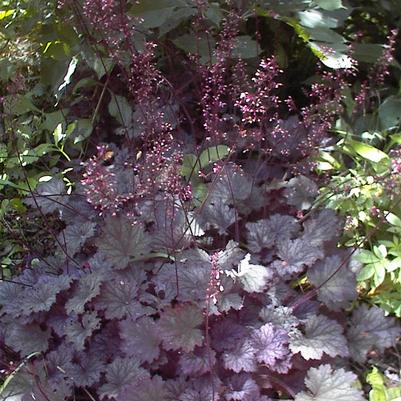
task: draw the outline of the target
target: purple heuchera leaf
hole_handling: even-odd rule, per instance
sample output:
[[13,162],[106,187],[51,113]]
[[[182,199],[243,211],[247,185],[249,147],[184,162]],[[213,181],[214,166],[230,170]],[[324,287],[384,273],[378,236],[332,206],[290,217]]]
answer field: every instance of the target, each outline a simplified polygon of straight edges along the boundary
[[79,357],[77,361],[67,370],[67,374],[73,379],[75,386],[79,387],[83,387],[92,386],[100,380],[101,375],[106,369],[106,365],[101,355],[96,354],[90,350],[89,352],[78,352]]
[[73,292],[72,296],[67,302],[65,306],[67,314],[75,313],[79,314],[84,312],[85,306],[86,304],[100,293],[100,287],[105,277],[104,271],[94,271],[96,272],[89,273],[79,279],[77,287]]
[[90,344],[90,351],[96,354],[103,360],[106,361],[111,360],[118,355],[121,355],[120,347],[121,345],[121,340],[119,334],[120,332],[117,320],[111,320],[102,325],[101,330],[95,333],[91,339]]
[[25,287],[16,283],[3,281],[4,282],[0,282],[0,303],[1,307],[0,312],[0,316],[6,313],[15,317],[16,317],[20,314],[19,305],[15,301],[15,299],[20,299],[24,291]]
[[200,376],[211,371],[216,363],[216,353],[212,349],[202,348],[197,347],[193,352],[189,353],[182,354],[179,361],[180,370],[184,375],[193,376]]
[[[64,401],[72,395],[73,391],[69,383],[61,382],[56,384],[45,380],[42,381],[36,378],[36,381],[31,387],[27,393],[26,392],[20,401],[47,401],[51,398],[51,401]],[[5,400],[9,401],[9,397]]]
[[318,299],[322,302],[329,308],[333,310],[337,310],[348,307],[351,301],[355,300],[357,297],[356,284],[356,275],[349,268],[348,264],[342,265],[342,258],[338,255],[333,255],[318,262],[308,270],[307,275],[308,278],[313,285],[318,288]]
[[6,328],[5,333],[5,342],[7,346],[16,351],[19,352],[22,358],[34,352],[45,352],[48,348],[48,342],[50,338],[50,330],[42,330],[38,324],[23,325],[18,323],[14,323]]
[[19,298],[19,307],[23,315],[27,316],[34,313],[45,311],[49,311],[51,307],[56,301],[57,294],[69,288],[72,278],[65,275],[56,276],[42,275],[34,286],[26,288]]
[[232,400],[237,401],[252,401],[257,400],[260,396],[260,390],[258,384],[253,380],[251,375],[246,373],[241,373],[230,377],[226,385],[228,388],[224,394],[224,398],[228,401]]
[[401,334],[401,327],[395,318],[385,316],[383,309],[376,306],[370,308],[364,304],[354,310],[351,319],[350,327],[347,331],[347,336],[349,343],[349,347],[351,355],[356,361],[363,363],[366,359],[367,353],[373,349],[377,349],[382,352],[387,348],[394,345],[397,337]]
[[282,240],[277,246],[278,250],[277,255],[281,260],[273,262],[270,267],[276,270],[279,275],[284,276],[290,274],[299,273],[303,271],[306,266],[310,266],[318,260],[323,258],[324,254],[322,250],[316,247],[312,246],[307,242],[301,239],[297,239],[293,240]]
[[148,309],[143,306],[138,300],[138,294],[139,286],[135,280],[119,277],[115,277],[102,285],[100,295],[95,300],[95,310],[104,310],[106,318],[111,319],[116,318],[120,319],[126,316],[128,316],[135,319],[145,315],[148,313]]
[[226,199],[222,197],[218,196],[216,192],[212,192],[207,199],[204,204],[201,210],[199,217],[199,222],[205,229],[216,228],[219,234],[224,235],[229,227],[235,222],[236,217],[236,213],[234,208],[228,206]]
[[73,366],[72,364],[73,356],[72,349],[63,342],[57,349],[50,352],[46,355],[46,361],[41,361],[46,372],[46,381],[55,386],[60,385],[60,387],[67,385],[71,391],[70,395],[72,395],[73,381],[69,374]]
[[188,246],[191,235],[191,230],[188,225],[188,216],[185,215],[185,211],[177,205],[177,202],[173,199],[162,199],[164,200],[155,201],[152,212],[154,223],[152,229],[154,233],[152,243],[155,248],[163,250],[173,250],[182,249]]
[[179,378],[175,379],[170,379],[165,381],[166,396],[166,400],[169,401],[176,401],[180,399],[181,394],[183,394],[187,388],[188,387],[188,383],[185,377],[180,376]]
[[292,308],[280,305],[276,306],[272,305],[268,305],[260,310],[259,316],[264,323],[273,323],[276,327],[280,327],[287,332],[296,331],[296,327],[300,324],[299,320],[293,313]]
[[121,216],[117,217],[111,216],[105,219],[105,224],[102,235],[96,242],[99,251],[105,255],[107,261],[111,263],[116,269],[123,269],[127,266],[129,262],[135,259],[140,258],[147,254],[150,250],[150,241],[141,224],[134,224],[125,217]]
[[140,361],[132,357],[121,358],[120,357],[113,360],[106,368],[106,383],[101,386],[99,390],[99,395],[101,399],[107,398],[115,398],[120,399],[120,395],[130,386],[134,386],[140,382],[142,384],[149,376],[149,372],[140,367]]
[[284,191],[284,195],[287,199],[287,203],[295,207],[300,210],[305,210],[310,208],[315,198],[318,194],[318,188],[315,182],[305,176],[301,175],[293,178],[289,180]]
[[272,367],[275,365],[275,361],[285,358],[288,353],[288,345],[289,339],[286,331],[280,328],[276,328],[272,323],[267,323],[258,329],[253,330],[251,337],[251,344],[255,352],[255,356],[258,362],[265,364]]
[[209,283],[211,268],[211,264],[209,256],[205,251],[198,249],[193,249],[182,253],[175,264],[164,265],[160,271],[153,279],[158,291],[163,291],[169,301],[174,298],[183,302],[190,301],[204,301],[206,298],[206,291]]
[[272,274],[270,270],[264,266],[260,265],[256,265],[249,263],[250,261],[251,255],[248,253],[240,263],[239,262],[238,271],[233,270],[224,272],[230,277],[237,278],[242,285],[245,291],[250,293],[259,292],[263,292],[268,284],[272,278]]
[[212,327],[211,333],[212,343],[213,348],[217,351],[220,352],[227,350],[231,350],[235,349],[248,333],[245,327],[237,323],[232,320],[226,318],[215,323]]
[[295,401],[366,401],[362,394],[363,393],[352,385],[356,381],[357,377],[354,373],[345,371],[344,369],[333,370],[330,365],[322,365],[317,368],[310,368],[305,379],[305,384],[309,391],[296,394]]
[[196,378],[189,381],[187,388],[180,396],[178,401],[219,401],[221,392],[221,381],[214,375],[212,376],[207,374],[199,378]]
[[91,336],[94,331],[100,327],[100,319],[95,312],[87,312],[79,317],[75,316],[68,319],[65,329],[66,339],[74,345],[76,350],[79,351],[84,349],[86,339]]
[[216,306],[217,306],[216,314],[228,312],[231,309],[237,310],[241,310],[243,306],[244,298],[238,293],[238,289],[234,284],[233,280],[229,277],[223,276],[221,280],[221,286],[222,290],[219,293],[217,297],[217,302]]
[[302,238],[305,242],[310,244],[312,246],[321,246],[324,242],[329,241],[335,238],[339,235],[341,228],[341,222],[334,211],[330,209],[324,209],[311,217],[305,221],[303,225],[304,229],[304,233]]
[[228,270],[233,268],[237,266],[244,257],[244,252],[238,247],[238,243],[234,241],[230,240],[222,251],[218,252],[218,265],[221,270]]
[[40,182],[36,189],[37,195],[30,195],[25,198],[24,202],[28,205],[34,207],[39,207],[44,214],[51,213],[63,207],[64,201],[65,185],[62,179],[56,177],[52,177],[49,181],[44,182]]
[[132,356],[143,362],[151,362],[159,357],[160,353],[161,336],[160,335],[156,323],[150,317],[142,317],[137,320],[129,319],[120,322],[120,336],[122,340],[122,349],[128,356]]
[[252,372],[256,371],[257,367],[255,356],[255,350],[252,345],[248,339],[238,343],[236,347],[228,351],[225,351],[222,356],[223,363],[225,368],[233,371],[237,373],[242,371],[247,372]]
[[311,316],[305,323],[304,334],[299,333],[291,335],[290,348],[293,353],[300,352],[303,358],[307,360],[312,359],[321,359],[324,353],[332,357],[339,356],[345,357],[349,355],[346,339],[343,335],[343,329],[336,321],[328,319],[325,315],[319,315],[315,316]]
[[146,378],[140,381],[140,383],[131,385],[127,387],[118,399],[118,401],[167,401],[167,391],[165,385],[165,383],[160,376],[155,375],[151,378]]
[[173,308],[168,308],[162,313],[158,324],[163,342],[163,347],[167,350],[177,350],[181,349],[186,352],[190,352],[194,350],[195,346],[200,346],[203,341],[202,331],[197,328],[203,321],[203,316],[199,308],[190,304],[184,304]]
[[274,214],[267,219],[261,220],[254,223],[246,223],[247,233],[247,241],[249,250],[256,253],[261,251],[264,248],[269,248],[276,244],[277,244],[284,240],[289,239],[300,229],[298,222],[294,217],[278,214]]
[[73,256],[78,252],[88,238],[92,237],[94,235],[95,223],[88,221],[86,222],[81,222],[76,224],[68,225],[58,236],[58,241],[63,247],[65,251],[68,255]]

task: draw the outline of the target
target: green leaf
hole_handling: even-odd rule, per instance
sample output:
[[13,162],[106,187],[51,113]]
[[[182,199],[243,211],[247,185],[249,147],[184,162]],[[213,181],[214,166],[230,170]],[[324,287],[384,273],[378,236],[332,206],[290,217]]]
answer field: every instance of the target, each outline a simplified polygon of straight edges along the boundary
[[216,146],[210,147],[203,151],[200,156],[198,161],[200,168],[201,169],[207,166],[211,163],[221,160],[229,154],[230,150],[228,146],[224,145],[220,145]]
[[96,74],[98,79],[100,79],[112,70],[115,64],[113,60],[101,54],[97,55],[90,49],[86,49],[83,52],[83,56],[85,60],[88,65]]
[[4,19],[5,18],[14,14],[16,10],[14,9],[8,9],[10,10],[6,10],[0,11],[0,20]]
[[382,259],[386,258],[387,254],[387,250],[385,246],[386,245],[381,244],[381,245],[373,247],[374,254],[380,259]]
[[[318,57],[323,64],[330,68],[335,69],[352,68],[353,65],[352,60],[347,54],[345,54],[348,50],[348,46],[344,43],[336,42],[330,43],[315,41],[310,41],[308,45],[317,58]],[[315,32],[317,30],[312,30]]]
[[359,252],[355,257],[356,260],[365,264],[368,264],[378,262],[380,259],[376,256],[370,251],[366,250],[363,250]]
[[215,40],[213,38],[209,38],[204,35],[198,37],[192,34],[185,34],[173,40],[173,43],[179,48],[183,50],[188,53],[193,54],[200,55],[202,63],[208,62],[213,56],[213,52],[215,48],[216,44]]
[[381,263],[377,264],[373,264],[375,271],[373,279],[373,283],[375,287],[379,287],[383,282],[385,278],[386,273],[386,269],[385,268],[386,264],[385,263]]
[[68,137],[71,133],[73,140],[74,144],[81,142],[86,139],[91,135],[93,128],[92,121],[89,119],[80,118],[72,123],[67,127],[66,134]]
[[56,93],[57,104],[65,91],[66,87],[70,84],[72,76],[76,69],[78,63],[78,59],[75,55],[69,63],[67,71],[63,79],[63,81],[59,86]]
[[160,0],[156,1],[152,0],[142,0],[142,1],[132,6],[129,11],[129,14],[136,17],[140,17],[143,21],[141,24],[141,27],[146,28],[158,28],[160,27],[171,18],[174,18],[174,13],[177,7],[188,7],[184,1],[180,0],[176,1],[168,0]]
[[388,213],[385,218],[390,224],[394,226],[399,227],[401,228],[401,219],[399,217],[392,213]]
[[382,160],[390,158],[387,154],[371,145],[361,142],[350,140],[346,142],[351,148],[352,150],[365,159],[376,163],[380,162]]
[[379,106],[378,111],[379,119],[380,121],[380,125],[383,130],[387,130],[391,129],[396,128],[400,125],[401,119],[401,98],[394,96],[390,96]]
[[17,116],[33,111],[39,112],[39,110],[32,102],[29,96],[29,93],[23,95],[9,95],[4,97],[3,104],[5,114],[15,115]]
[[133,112],[132,108],[128,101],[125,97],[117,95],[112,95],[111,101],[108,106],[109,114],[114,117],[122,126],[126,128],[130,126],[132,122]]
[[196,177],[198,172],[196,171],[195,167],[194,167],[197,162],[197,158],[196,155],[192,154],[186,154],[183,156],[183,160],[180,172],[182,176],[184,176],[187,180],[191,178]]
[[314,3],[319,7],[325,10],[331,11],[339,9],[344,7],[342,3],[342,0],[315,0]]
[[353,56],[357,61],[370,63],[374,63],[382,56],[384,48],[384,44],[368,43],[353,43]]
[[61,140],[65,137],[65,133],[63,133],[63,124],[61,123],[59,123],[53,132],[53,137],[56,145],[58,145]]
[[364,281],[371,278],[375,273],[375,270],[372,263],[368,265],[364,266],[358,274],[357,276],[357,280],[360,281]]
[[383,376],[376,367],[373,367],[372,371],[367,375],[366,380],[370,385],[371,385],[372,389],[369,393],[369,400],[372,401],[387,401],[387,399],[384,384],[384,380]]
[[6,144],[2,143],[0,143],[0,163],[4,163],[7,158],[8,154],[8,152]]
[[232,53],[233,58],[240,58],[244,59],[253,58],[257,57],[261,51],[260,47],[257,42],[247,35],[236,36],[234,46]]
[[205,15],[209,21],[213,22],[216,26],[219,26],[223,16],[221,9],[218,3],[210,3],[209,1],[209,5],[205,13]]
[[389,262],[386,267],[386,270],[389,272],[395,271],[401,267],[401,257],[397,257]]

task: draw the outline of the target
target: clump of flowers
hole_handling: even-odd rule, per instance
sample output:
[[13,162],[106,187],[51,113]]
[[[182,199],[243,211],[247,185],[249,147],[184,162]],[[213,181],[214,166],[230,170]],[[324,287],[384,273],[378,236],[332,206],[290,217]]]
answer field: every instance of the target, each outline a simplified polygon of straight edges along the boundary
[[97,154],[88,160],[84,165],[83,179],[81,181],[87,201],[97,209],[101,214],[110,213],[114,215],[118,212],[125,203],[129,200],[129,196],[118,194],[116,176],[104,163],[108,157],[107,155],[109,151],[106,145],[101,145],[97,147]]

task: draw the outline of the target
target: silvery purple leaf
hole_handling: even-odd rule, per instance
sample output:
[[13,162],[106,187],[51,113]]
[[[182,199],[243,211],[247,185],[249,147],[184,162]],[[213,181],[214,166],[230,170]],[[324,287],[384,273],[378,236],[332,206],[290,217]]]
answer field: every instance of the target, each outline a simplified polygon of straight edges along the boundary
[[322,365],[317,368],[310,368],[305,379],[305,384],[308,390],[298,393],[295,398],[295,401],[366,401],[362,394],[362,392],[352,385],[357,380],[357,376],[354,373],[346,371],[343,369],[333,370],[330,365]]
[[58,241],[68,255],[73,256],[78,252],[84,244],[86,240],[94,235],[95,223],[88,221],[84,222],[80,222],[75,224],[68,225],[58,236]]
[[385,348],[394,346],[397,338],[401,333],[401,327],[395,318],[385,316],[384,310],[376,306],[369,307],[363,303],[361,306],[354,310],[351,319],[350,326],[346,333],[348,339],[351,356],[358,362],[363,363],[366,359],[368,352],[374,349],[383,352]]
[[246,328],[232,320],[226,318],[222,320],[217,322],[213,326],[211,331],[212,345],[215,350],[219,352],[226,350],[233,350],[241,341],[244,337],[248,335],[248,332]]
[[294,234],[298,232],[300,228],[298,223],[295,217],[278,214],[274,214],[267,219],[261,220],[254,223],[246,223],[247,233],[247,239],[248,249],[253,252],[257,253],[266,248],[270,248],[274,245],[279,243],[284,240],[290,239]]
[[39,207],[44,214],[51,213],[62,208],[66,198],[65,196],[65,185],[62,179],[54,177],[49,180],[44,182],[39,183],[36,189],[36,194],[30,195],[26,197],[24,201],[26,204],[35,208]]
[[312,246],[321,246],[325,242],[329,241],[335,238],[339,235],[342,228],[341,220],[339,219],[334,211],[330,209],[324,209],[312,215],[310,218],[306,219],[303,225],[304,229],[303,237],[302,237],[304,241]]
[[71,297],[67,302],[65,306],[67,314],[74,313],[80,314],[84,312],[85,305],[100,293],[100,287],[102,283],[106,276],[103,271],[96,271],[88,273],[79,279],[77,286],[74,290]]
[[255,356],[258,362],[263,363],[269,366],[274,366],[276,361],[285,358],[288,353],[288,345],[289,339],[286,331],[280,328],[276,328],[272,323],[267,323],[258,329],[254,329],[251,335],[250,342],[255,352]]
[[252,372],[256,371],[257,367],[255,355],[255,350],[249,340],[243,340],[238,342],[235,348],[229,350],[224,352],[222,356],[223,364],[225,368],[233,371],[237,373],[242,371],[247,372]]
[[313,359],[321,359],[324,353],[332,357],[338,356],[347,357],[349,354],[347,342],[343,334],[343,329],[336,321],[328,319],[325,315],[318,315],[316,316],[311,316],[305,323],[304,332],[303,334],[299,332],[290,336],[290,348],[293,353],[301,352],[300,353],[305,360]]
[[105,224],[103,228],[101,237],[97,239],[96,244],[100,252],[103,253],[107,261],[113,265],[117,269],[124,269],[130,261],[140,258],[149,253],[150,249],[150,240],[141,224],[134,224],[125,217],[121,216],[111,216],[105,219]]
[[200,376],[211,371],[216,363],[216,353],[212,349],[202,348],[197,347],[193,352],[189,353],[185,353],[181,355],[179,362],[180,370],[184,375],[192,376]]
[[100,355],[90,351],[88,352],[79,352],[79,359],[73,363],[71,367],[67,370],[67,374],[73,379],[75,386],[80,387],[84,387],[91,386],[98,382],[99,382],[102,373],[107,369],[103,359]]
[[151,362],[159,357],[160,353],[161,336],[158,330],[158,327],[154,321],[154,320],[148,317],[143,317],[136,320],[129,318],[120,322],[120,336],[122,340],[122,349],[128,356],[132,356],[142,362]]
[[186,352],[190,352],[194,350],[195,346],[200,346],[203,341],[203,336],[202,332],[198,327],[202,324],[204,319],[200,309],[194,305],[188,304],[183,304],[174,308],[168,308],[162,313],[158,324],[163,342],[163,347],[167,350],[177,350],[181,349]]
[[227,388],[226,392],[224,394],[224,398],[228,401],[253,401],[260,397],[260,390],[258,384],[253,380],[251,375],[246,373],[242,373],[240,374],[234,375],[229,378],[226,384]]
[[127,387],[120,397],[118,397],[118,401],[167,401],[167,391],[165,385],[165,383],[160,376],[155,375],[151,378],[148,377],[140,381],[140,383],[131,385]]
[[299,175],[289,180],[284,191],[284,195],[287,199],[287,203],[295,207],[300,210],[304,210],[309,209],[312,205],[314,200],[318,194],[318,188],[315,182],[303,175]]
[[136,319],[149,313],[149,308],[144,307],[138,300],[138,293],[139,287],[136,281],[129,279],[125,279],[115,276],[115,277],[102,285],[100,293],[94,301],[96,310],[104,310],[106,318],[111,319],[116,318],[120,319],[126,316]]
[[239,264],[237,273],[235,270],[229,271],[231,272],[226,271],[226,274],[235,278],[237,278],[242,285],[245,291],[251,293],[257,292],[262,292],[266,289],[267,285],[272,279],[272,272],[266,267],[261,265],[257,265],[249,263],[252,256],[248,253],[244,258]]
[[65,332],[67,341],[73,344],[76,350],[80,351],[84,349],[86,339],[91,336],[94,331],[100,327],[100,319],[95,312],[88,312],[78,317],[79,316],[70,317],[66,323]]
[[20,353],[21,358],[36,352],[43,352],[47,351],[50,337],[50,330],[43,330],[38,324],[22,325],[18,323],[15,323],[6,327],[5,334],[5,344],[12,349]]
[[279,275],[284,276],[290,274],[299,273],[303,271],[306,266],[310,266],[318,260],[324,257],[323,251],[319,248],[312,246],[304,240],[300,239],[293,240],[282,240],[277,246],[278,250],[276,255],[282,260],[275,261],[270,265]]
[[141,383],[149,377],[149,372],[140,367],[140,361],[132,357],[122,358],[119,357],[113,360],[106,368],[106,383],[101,386],[99,390],[99,395],[101,399],[105,399],[106,397],[120,399],[120,396],[128,386],[134,386],[139,383]]
[[214,374],[213,376],[206,374],[204,376],[190,380],[187,387],[184,391],[179,397],[178,401],[220,401],[221,386],[222,387],[221,381]]
[[333,255],[318,262],[309,269],[308,268],[307,276],[311,283],[318,288],[318,299],[322,302],[329,308],[333,310],[337,310],[348,307],[352,301],[356,299],[358,294],[356,288],[357,283],[355,274],[350,269],[347,263],[343,264],[343,261],[339,255]]
[[36,312],[49,311],[52,306],[56,301],[57,294],[69,288],[72,279],[66,275],[54,276],[46,275],[42,275],[33,287],[25,287],[25,289],[19,298],[19,307],[21,310],[22,314],[26,316]]
[[200,212],[199,217],[199,221],[202,227],[206,229],[214,228],[218,230],[218,233],[222,235],[226,233],[227,229],[235,222],[237,216],[234,208],[228,206],[224,198],[216,196],[212,194],[207,199],[203,205]]

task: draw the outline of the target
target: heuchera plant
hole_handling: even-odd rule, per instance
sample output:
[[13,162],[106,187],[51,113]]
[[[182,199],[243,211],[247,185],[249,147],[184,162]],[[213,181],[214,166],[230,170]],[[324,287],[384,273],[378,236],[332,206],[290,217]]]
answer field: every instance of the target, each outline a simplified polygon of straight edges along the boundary
[[[100,143],[94,156],[84,163],[81,180],[71,194],[67,194],[62,180],[55,177],[43,183],[25,201],[41,214],[56,213],[66,226],[56,237],[57,251],[49,258],[31,261],[21,275],[0,285],[0,337],[6,356],[23,360],[3,393],[22,396],[22,400],[58,401],[74,399],[116,401],[269,401],[282,398],[298,401],[364,401],[362,393],[355,385],[356,376],[350,369],[350,362],[363,363],[372,351],[380,352],[394,344],[401,328],[379,308],[356,304],[356,268],[347,263],[350,255],[336,246],[343,222],[329,209],[309,211],[319,188],[305,173],[310,172],[309,158],[323,140],[340,109],[341,91],[346,85],[346,73],[320,73],[321,83],[313,84],[308,105],[298,109],[291,99],[280,100],[280,69],[274,57],[264,58],[250,80],[246,63],[232,61],[241,20],[235,7],[226,20],[211,58],[216,62],[205,63],[195,56],[186,57],[188,69],[199,88],[185,101],[179,102],[172,82],[157,67],[154,43],[146,42],[138,51],[133,36],[141,23],[120,10],[121,2],[86,0],[82,16],[97,35],[100,22],[108,36],[100,43],[114,61],[129,94],[112,96],[108,110],[117,122],[122,145]],[[206,3],[194,1],[194,30],[201,30]],[[242,83],[232,80],[242,75]]]

